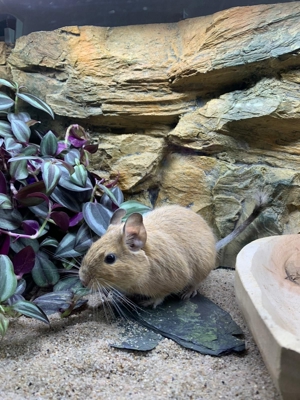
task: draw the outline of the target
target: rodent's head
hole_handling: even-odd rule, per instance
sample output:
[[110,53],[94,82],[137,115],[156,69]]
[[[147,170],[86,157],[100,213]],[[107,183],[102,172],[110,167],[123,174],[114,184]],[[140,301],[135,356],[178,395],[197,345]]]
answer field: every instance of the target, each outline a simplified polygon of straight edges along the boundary
[[149,270],[149,262],[147,257],[142,249],[145,245],[147,237],[147,233],[143,224],[143,219],[141,215],[137,213],[131,214],[124,225],[120,222],[126,213],[124,209],[118,209],[112,216],[107,232],[98,240],[93,244],[83,259],[79,272],[79,276],[83,284],[93,290],[98,290],[102,288],[114,288],[124,293],[136,293],[136,289],[148,274]]

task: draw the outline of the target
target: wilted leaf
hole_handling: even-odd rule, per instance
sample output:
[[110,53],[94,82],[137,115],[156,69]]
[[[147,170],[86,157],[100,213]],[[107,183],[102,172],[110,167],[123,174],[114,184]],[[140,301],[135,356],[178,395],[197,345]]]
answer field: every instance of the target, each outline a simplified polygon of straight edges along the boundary
[[102,236],[106,231],[109,225],[112,214],[112,212],[105,208],[102,204],[96,203],[86,203],[83,207],[83,215],[86,223],[98,236]]
[[42,110],[49,114],[54,120],[54,114],[50,106],[44,102],[44,101],[33,95],[28,93],[17,93],[17,97],[21,98],[21,99],[34,107]]
[[54,189],[57,185],[61,176],[61,171],[59,167],[51,162],[52,161],[48,161],[42,164],[42,174],[44,183],[46,188],[46,192],[47,194],[51,194]]
[[[51,293],[46,294],[41,296],[34,300],[34,303],[38,305],[48,315],[59,312],[62,313],[69,308],[74,300],[74,292],[66,290],[68,291],[62,291]],[[83,300],[79,299],[81,300],[77,300],[75,304],[73,304],[73,310],[80,307],[87,302],[87,300]]]
[[45,287],[56,284],[59,279],[59,274],[57,268],[54,264],[45,253],[39,251],[36,256],[35,264],[31,272],[33,278],[36,284],[40,287]]
[[50,323],[47,316],[42,309],[35,304],[25,300],[21,300],[13,304],[12,307],[15,311],[21,314],[31,318],[34,318],[48,324]]
[[58,246],[54,255],[55,258],[65,258],[76,257],[81,255],[80,253],[74,250],[75,241],[76,239],[76,235],[72,233],[67,233],[61,241]]
[[55,222],[58,227],[64,231],[67,231],[69,227],[69,223],[70,219],[67,213],[66,213],[62,211],[53,211],[50,216],[53,221]]
[[84,145],[84,150],[85,150],[91,154],[93,154],[97,152],[98,150],[98,146],[99,148],[98,144],[86,144],[88,145]]
[[1,210],[0,208],[0,228],[5,230],[12,231],[20,227],[23,219],[22,216],[17,209],[7,210]]
[[35,253],[32,247],[30,246],[26,246],[26,247],[19,251],[13,258],[13,262],[14,270],[15,274],[19,277],[21,277],[25,274],[30,272],[32,269],[35,263]]
[[11,107],[14,105],[14,102],[9,96],[2,92],[0,92],[0,111],[9,109]]
[[13,295],[17,287],[17,279],[14,273],[13,266],[13,265],[10,259],[7,255],[0,255],[0,304],[6,300],[11,296]]
[[45,155],[53,156],[56,154],[58,146],[58,141],[55,135],[52,131],[49,131],[42,139],[40,145],[40,151],[42,155],[47,156]]

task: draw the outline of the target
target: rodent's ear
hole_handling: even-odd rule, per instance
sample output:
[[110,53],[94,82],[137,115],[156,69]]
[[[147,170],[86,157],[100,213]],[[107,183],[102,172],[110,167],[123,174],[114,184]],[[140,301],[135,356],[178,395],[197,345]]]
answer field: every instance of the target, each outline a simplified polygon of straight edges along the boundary
[[121,223],[122,218],[126,215],[126,211],[124,209],[120,208],[113,213],[113,214],[110,220],[110,224],[117,225]]
[[128,218],[125,224],[123,229],[124,241],[131,251],[137,251],[144,247],[147,239],[147,233],[143,223],[143,218],[141,214],[137,213],[132,213]]

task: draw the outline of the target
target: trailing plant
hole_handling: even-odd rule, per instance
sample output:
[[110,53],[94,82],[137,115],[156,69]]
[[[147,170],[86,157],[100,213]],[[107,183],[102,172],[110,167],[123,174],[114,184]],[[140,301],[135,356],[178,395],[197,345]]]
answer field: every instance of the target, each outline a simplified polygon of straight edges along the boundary
[[[59,138],[54,131],[43,132],[37,128],[39,122],[32,119],[27,112],[20,112],[20,100],[47,113],[54,119],[53,110],[43,101],[37,97],[25,92],[17,83],[0,79],[0,85],[5,86],[12,96],[0,91],[0,257],[0,334],[4,334],[7,328],[6,314],[18,312],[48,322],[44,313],[49,314],[59,311],[64,317],[87,301],[81,298],[88,292],[82,286],[78,278],[78,268],[82,257],[96,239],[105,233],[114,210],[121,206],[127,210],[128,214],[136,211],[143,212],[150,209],[136,202],[124,202],[123,194],[116,185],[117,181],[108,182],[95,173],[88,170],[90,155],[97,151],[99,145],[91,143],[88,133],[80,126],[74,124],[68,127],[64,138]],[[34,300],[30,307],[26,302],[27,297]],[[24,303],[30,310],[24,311]]]

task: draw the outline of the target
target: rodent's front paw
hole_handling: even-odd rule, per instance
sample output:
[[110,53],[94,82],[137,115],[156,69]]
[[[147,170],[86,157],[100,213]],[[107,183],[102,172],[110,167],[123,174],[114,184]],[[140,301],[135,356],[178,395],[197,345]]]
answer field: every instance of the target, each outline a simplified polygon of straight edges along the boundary
[[140,304],[144,307],[148,307],[152,306],[154,309],[164,301],[164,297],[160,297],[162,298],[150,298],[141,302]]

